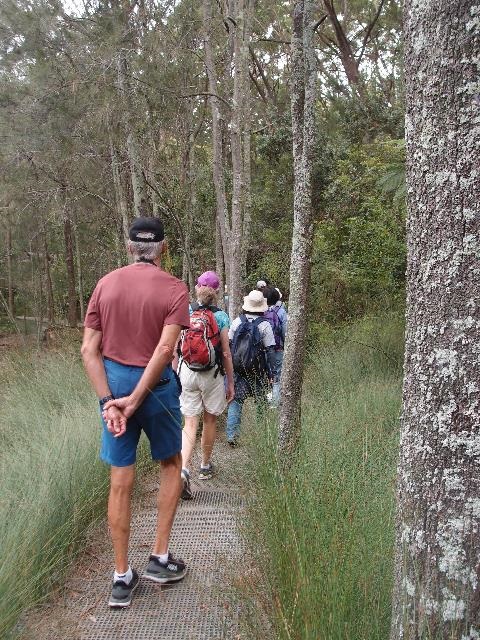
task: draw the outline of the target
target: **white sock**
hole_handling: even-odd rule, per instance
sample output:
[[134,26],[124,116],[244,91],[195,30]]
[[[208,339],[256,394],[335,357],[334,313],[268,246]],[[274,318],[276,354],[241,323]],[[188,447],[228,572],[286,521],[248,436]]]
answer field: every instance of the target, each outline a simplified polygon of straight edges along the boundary
[[113,577],[114,582],[121,580],[121,581],[125,582],[126,585],[130,584],[130,583],[133,578],[133,574],[131,569],[129,565],[127,572],[123,574],[119,574],[115,569],[114,574],[114,579]]
[[169,556],[168,549],[167,552],[163,554],[151,554],[155,557],[163,564],[167,564],[168,562]]
[[201,464],[201,469],[204,470],[210,469],[211,465],[211,463],[206,463],[208,464]]

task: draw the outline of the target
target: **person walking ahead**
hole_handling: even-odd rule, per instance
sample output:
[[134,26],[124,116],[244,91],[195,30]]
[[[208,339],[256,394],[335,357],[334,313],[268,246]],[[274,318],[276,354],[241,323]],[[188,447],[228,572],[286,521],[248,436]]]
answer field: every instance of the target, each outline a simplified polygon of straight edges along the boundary
[[280,291],[276,288],[267,288],[263,293],[267,300],[268,310],[265,314],[266,318],[271,324],[275,340],[275,347],[273,371],[273,381],[271,403],[271,407],[278,408],[280,404],[280,382],[283,363],[284,347],[288,321],[288,317],[280,298]]
[[160,269],[160,257],[164,247],[163,223],[157,218],[136,218],[129,231],[128,249],[135,263],[109,273],[98,282],[88,305],[82,351],[85,368],[104,412],[101,452],[101,459],[111,466],[108,518],[114,552],[115,568],[109,606],[126,608],[131,602],[132,594],[138,583],[138,574],[128,563],[131,494],[134,482],[136,451],[141,431],[145,432],[150,442],[152,459],[160,461],[161,471],[158,499],[158,516],[155,542],[143,577],[158,583],[176,582],[184,577],[186,570],[184,562],[173,558],[168,549],[169,538],[181,489],[181,418],[179,402],[180,388],[171,365],[174,350],[181,329],[189,326],[188,291],[185,284]]
[[220,282],[216,273],[208,270],[198,278],[195,290],[196,302],[191,305],[191,328],[183,332],[180,343],[180,358],[178,370],[182,386],[182,393],[180,397],[181,412],[186,417],[182,437],[182,473],[183,485],[182,498],[189,500],[192,496],[190,485],[190,464],[200,417],[203,412],[203,426],[201,443],[202,455],[200,470],[198,476],[199,480],[207,480],[212,477],[214,470],[211,460],[216,434],[218,416],[225,410],[227,403],[233,400],[234,392],[233,369],[228,334],[230,323],[228,315],[216,306]]
[[243,309],[244,313],[233,321],[229,331],[234,369],[235,399],[229,404],[226,429],[227,435],[227,442],[232,446],[236,446],[240,430],[243,403],[247,397],[253,397],[260,412],[266,405],[266,392],[273,373],[275,340],[270,323],[263,317],[268,308],[267,302],[261,291],[254,290],[244,297]]

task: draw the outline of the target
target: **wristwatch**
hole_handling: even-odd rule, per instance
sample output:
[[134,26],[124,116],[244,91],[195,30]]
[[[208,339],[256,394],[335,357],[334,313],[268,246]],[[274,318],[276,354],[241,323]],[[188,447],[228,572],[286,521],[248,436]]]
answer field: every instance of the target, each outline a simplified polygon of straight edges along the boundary
[[100,399],[99,398],[99,403],[100,407],[101,407],[109,401],[114,399],[114,396],[110,394],[110,395],[105,396]]

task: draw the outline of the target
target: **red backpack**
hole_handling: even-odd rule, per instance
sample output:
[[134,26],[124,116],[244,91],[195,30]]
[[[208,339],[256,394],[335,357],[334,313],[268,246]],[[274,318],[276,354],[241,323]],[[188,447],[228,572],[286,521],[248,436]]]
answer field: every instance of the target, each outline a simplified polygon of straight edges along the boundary
[[220,367],[219,351],[220,341],[220,334],[218,325],[213,312],[219,310],[215,307],[208,307],[192,304],[192,313],[190,316],[190,327],[182,331],[179,347],[179,354],[182,360],[191,370],[198,371],[210,370],[216,366]]

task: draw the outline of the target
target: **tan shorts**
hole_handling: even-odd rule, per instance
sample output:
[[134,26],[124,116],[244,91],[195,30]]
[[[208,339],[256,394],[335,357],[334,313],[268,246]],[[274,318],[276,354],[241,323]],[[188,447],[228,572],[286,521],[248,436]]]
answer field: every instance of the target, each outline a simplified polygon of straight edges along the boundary
[[224,376],[219,372],[215,378],[215,369],[197,372],[191,370],[183,363],[180,369],[180,378],[182,386],[182,392],[180,398],[180,407],[183,415],[189,417],[198,416],[202,414],[204,410],[213,415],[220,415],[225,409],[227,405],[224,383]]

